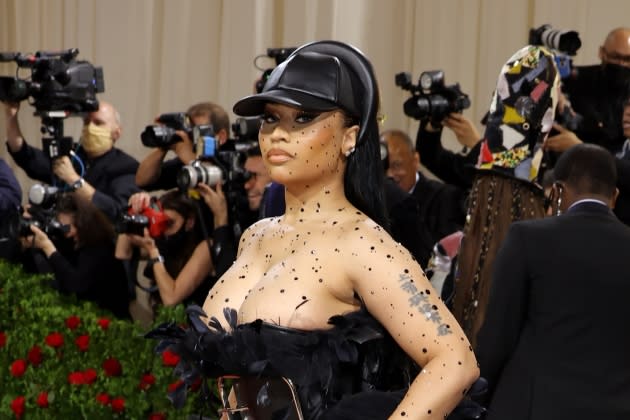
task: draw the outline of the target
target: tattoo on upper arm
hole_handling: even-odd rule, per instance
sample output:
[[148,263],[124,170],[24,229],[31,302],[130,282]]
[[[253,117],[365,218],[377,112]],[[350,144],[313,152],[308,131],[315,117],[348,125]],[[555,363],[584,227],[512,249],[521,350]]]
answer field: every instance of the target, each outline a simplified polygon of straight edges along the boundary
[[410,295],[408,302],[411,307],[415,307],[422,316],[436,324],[438,335],[441,336],[452,334],[452,330],[450,329],[450,325],[443,323],[437,307],[438,306],[430,304],[428,295],[432,292],[429,289],[419,290],[416,286],[413,279],[409,274],[408,270],[406,270],[399,275],[399,285],[401,289]]

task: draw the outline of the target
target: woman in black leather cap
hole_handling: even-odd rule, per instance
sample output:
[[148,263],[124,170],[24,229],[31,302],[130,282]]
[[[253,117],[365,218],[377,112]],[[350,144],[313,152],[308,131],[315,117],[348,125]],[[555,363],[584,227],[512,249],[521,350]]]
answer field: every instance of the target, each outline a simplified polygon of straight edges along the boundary
[[[285,186],[286,211],[283,216],[264,219],[251,226],[242,236],[236,261],[209,294],[203,309],[209,319],[192,314],[193,327],[178,338],[175,348],[187,362],[188,372],[212,376],[235,374],[241,376],[226,403],[237,409],[224,411],[226,417],[246,412],[245,418],[415,418],[441,418],[454,409],[479,374],[475,357],[463,332],[430,285],[417,261],[387,233],[387,219],[384,211],[377,117],[379,103],[378,90],[371,64],[358,49],[336,41],[320,41],[300,47],[271,73],[262,93],[239,100],[233,108],[237,115],[263,117],[259,137],[262,156],[273,180]],[[279,377],[292,383],[301,415],[292,409],[277,386]],[[183,332],[161,330],[152,335],[172,337]]]

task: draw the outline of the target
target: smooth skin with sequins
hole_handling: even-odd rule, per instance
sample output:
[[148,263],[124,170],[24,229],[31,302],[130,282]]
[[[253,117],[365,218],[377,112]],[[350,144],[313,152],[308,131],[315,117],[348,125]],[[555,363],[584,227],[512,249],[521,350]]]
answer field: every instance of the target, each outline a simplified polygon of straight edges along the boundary
[[420,267],[407,250],[392,239],[387,232],[350,203],[344,194],[344,174],[347,158],[355,146],[359,127],[350,124],[342,111],[310,113],[281,104],[267,103],[259,138],[263,158],[273,180],[286,186],[286,212],[282,217],[264,219],[253,225],[242,235],[237,260],[211,291],[204,305],[206,313],[219,319],[225,307],[238,308],[239,322],[246,323],[257,319],[300,330],[327,329],[330,316],[359,310],[362,301],[368,310],[389,332],[405,352],[424,368],[390,418],[441,419],[457,404],[479,373],[476,360],[468,341],[455,320],[434,291]]

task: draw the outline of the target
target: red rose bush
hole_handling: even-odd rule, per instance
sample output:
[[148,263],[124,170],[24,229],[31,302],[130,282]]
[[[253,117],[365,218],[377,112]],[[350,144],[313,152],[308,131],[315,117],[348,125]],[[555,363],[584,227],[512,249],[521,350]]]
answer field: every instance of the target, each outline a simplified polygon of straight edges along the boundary
[[[75,298],[61,295],[47,285],[48,278],[24,274],[19,268],[0,261],[0,419],[98,418],[153,419],[175,419],[201,413],[210,418],[217,417],[215,408],[201,407],[199,392],[190,394],[183,409],[176,410],[168,399],[168,393],[177,379],[173,372],[180,356],[172,352],[156,353],[153,348],[157,342],[143,338],[144,333],[153,326],[143,327],[129,320],[119,320],[90,302],[79,302]],[[163,309],[154,325],[167,321],[184,322],[184,306]]]

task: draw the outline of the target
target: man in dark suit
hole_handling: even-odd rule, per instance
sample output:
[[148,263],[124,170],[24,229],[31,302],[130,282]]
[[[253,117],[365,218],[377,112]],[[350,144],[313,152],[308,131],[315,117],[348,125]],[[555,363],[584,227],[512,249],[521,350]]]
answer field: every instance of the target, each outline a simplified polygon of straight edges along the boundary
[[489,385],[488,419],[532,420],[583,419],[613,420],[630,418],[630,337],[626,332],[630,311],[627,300],[630,295],[630,229],[618,220],[612,212],[617,194],[615,160],[609,152],[597,145],[580,144],[563,153],[556,164],[553,204],[555,217],[513,223],[495,260],[493,281],[485,321],[479,333],[476,351],[483,377],[487,378]]
[[411,213],[412,219],[404,221],[398,220],[393,220],[393,229],[399,228],[394,237],[404,245],[410,243],[410,251],[425,269],[434,246],[439,240],[452,233],[462,229],[466,214],[466,206],[465,202],[467,194],[465,190],[442,182],[426,178],[419,170],[419,156],[410,137],[401,130],[389,130],[381,133],[381,142],[387,146],[387,176],[395,181],[402,191],[409,193],[414,199]]

